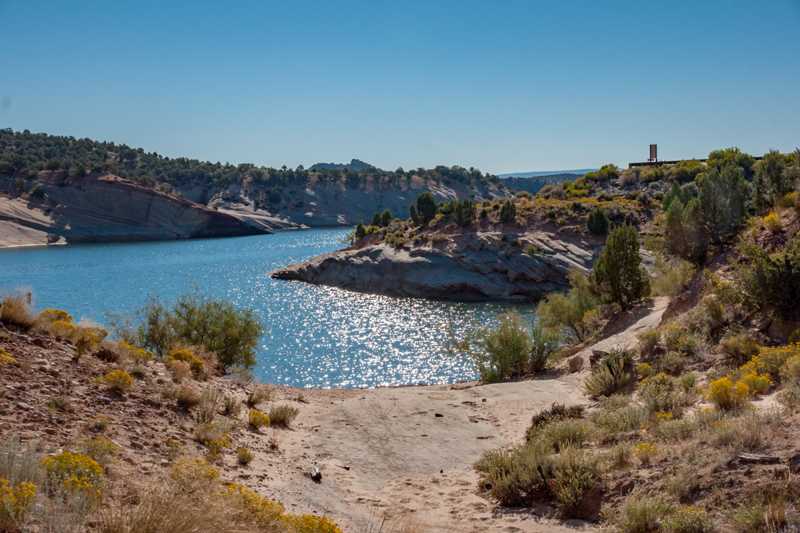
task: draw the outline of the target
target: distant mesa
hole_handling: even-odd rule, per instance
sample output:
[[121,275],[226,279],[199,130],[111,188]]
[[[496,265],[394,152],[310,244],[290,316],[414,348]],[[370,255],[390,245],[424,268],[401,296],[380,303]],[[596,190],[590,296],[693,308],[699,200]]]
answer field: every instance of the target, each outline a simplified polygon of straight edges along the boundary
[[513,172],[497,174],[498,178],[504,179],[507,178],[531,178],[535,177],[540,178],[544,177],[568,175],[573,177],[577,176],[581,176],[589,172],[596,170],[595,168],[588,168],[584,169],[561,170],[545,171],[527,171]]
[[596,169],[575,169],[573,170],[516,172],[500,174],[498,176],[507,187],[515,191],[524,191],[533,194],[537,193],[540,189],[546,185],[572,180]]
[[377,167],[355,158],[350,160],[350,164],[338,163],[317,163],[311,166],[309,170],[314,171],[320,171],[339,170],[359,172],[379,170]]

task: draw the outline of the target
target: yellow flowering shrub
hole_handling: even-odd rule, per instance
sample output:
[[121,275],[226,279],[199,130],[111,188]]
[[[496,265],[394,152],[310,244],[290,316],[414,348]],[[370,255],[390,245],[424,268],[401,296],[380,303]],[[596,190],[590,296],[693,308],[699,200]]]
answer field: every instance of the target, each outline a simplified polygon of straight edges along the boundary
[[643,464],[649,464],[658,452],[656,445],[652,443],[647,442],[643,442],[635,445],[633,449],[635,455],[639,460]]
[[47,308],[40,312],[38,316],[38,320],[45,323],[52,323],[58,321],[72,322],[73,320],[72,316],[67,312],[59,309]]
[[167,362],[172,361],[181,361],[187,363],[190,367],[195,378],[201,378],[205,373],[205,364],[202,358],[190,347],[176,346],[169,351],[167,358]]
[[800,354],[800,343],[793,343],[782,346],[774,347],[761,347],[759,351],[757,363],[757,368],[760,372],[769,374],[772,379],[778,379],[780,376],[780,369],[789,358]]
[[330,519],[326,517],[308,514],[302,515],[284,515],[283,521],[292,533],[343,533],[341,529]]
[[0,531],[16,531],[30,509],[34,501],[36,494],[36,485],[30,482],[22,482],[12,485],[8,479],[0,477]]
[[109,372],[104,376],[98,379],[99,382],[107,386],[110,391],[120,394],[123,394],[131,388],[133,384],[133,379],[127,371],[121,369],[117,369]]
[[747,386],[749,394],[753,396],[764,393],[768,390],[772,383],[772,382],[769,376],[765,374],[758,374],[753,372],[749,372],[741,376],[737,382],[737,383],[742,383]]
[[270,424],[270,420],[269,415],[257,409],[250,409],[248,419],[248,424],[252,429],[257,430],[262,427],[268,427]]
[[730,377],[726,376],[713,381],[709,385],[707,395],[708,400],[715,404],[720,410],[730,410],[742,407],[750,394],[749,388],[746,383],[738,382],[734,383]]
[[266,528],[276,525],[281,519],[284,513],[284,508],[282,504],[276,501],[266,498],[249,488],[236,483],[229,483],[225,489],[225,494],[233,503],[239,507],[254,521],[260,526]]
[[122,340],[117,343],[117,349],[127,357],[137,363],[144,363],[153,359],[153,354],[145,349]]
[[652,365],[646,362],[636,364],[636,370],[637,374],[640,378],[645,379],[653,375],[654,371]]
[[764,216],[762,220],[763,224],[769,231],[773,233],[779,233],[782,229],[782,224],[781,220],[779,216],[775,211],[771,211],[771,212]]
[[62,320],[56,320],[48,324],[47,329],[51,335],[65,339],[70,339],[74,336],[78,329],[78,328],[72,321]]
[[94,497],[99,497],[101,488],[103,470],[100,464],[87,455],[66,451],[59,454],[46,457],[42,460],[42,464],[45,469],[50,480],[60,483],[70,492],[81,492]]
[[655,413],[655,417],[658,422],[663,422],[672,420],[674,417],[672,412],[668,411],[659,411]]
[[16,360],[9,352],[2,348],[0,348],[0,367],[5,365],[16,364]]

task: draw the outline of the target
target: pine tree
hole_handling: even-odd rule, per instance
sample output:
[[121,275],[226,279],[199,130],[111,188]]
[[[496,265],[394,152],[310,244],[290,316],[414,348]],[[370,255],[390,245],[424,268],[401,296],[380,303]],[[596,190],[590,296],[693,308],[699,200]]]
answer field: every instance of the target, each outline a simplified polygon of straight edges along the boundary
[[595,264],[593,273],[595,283],[603,294],[607,296],[609,300],[620,305],[624,309],[628,309],[634,303],[649,294],[650,290],[648,277],[641,265],[637,232],[633,226],[625,225],[613,229],[607,238],[606,245]]

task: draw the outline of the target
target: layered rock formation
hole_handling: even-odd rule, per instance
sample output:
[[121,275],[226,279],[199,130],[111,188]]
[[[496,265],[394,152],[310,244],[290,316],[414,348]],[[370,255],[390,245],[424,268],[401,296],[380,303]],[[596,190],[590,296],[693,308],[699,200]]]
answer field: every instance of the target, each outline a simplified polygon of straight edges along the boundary
[[62,238],[69,242],[98,242],[177,239],[238,236],[270,233],[274,227],[291,225],[255,216],[251,212],[240,216],[234,211],[219,211],[109,175],[67,179],[60,173],[44,173],[39,177],[40,189],[32,202],[5,199],[0,205],[0,236],[28,236],[35,242],[15,243],[10,237],[5,244],[36,244],[43,240],[53,242]]
[[543,230],[531,230],[523,233],[471,232],[449,236],[445,239],[426,244],[395,248],[384,243],[368,244],[362,247],[345,249],[275,271],[271,275],[275,279],[296,280],[365,292],[401,296],[460,301],[520,301],[535,300],[550,292],[568,287],[567,274],[571,269],[589,270],[598,245],[576,236],[567,238]]

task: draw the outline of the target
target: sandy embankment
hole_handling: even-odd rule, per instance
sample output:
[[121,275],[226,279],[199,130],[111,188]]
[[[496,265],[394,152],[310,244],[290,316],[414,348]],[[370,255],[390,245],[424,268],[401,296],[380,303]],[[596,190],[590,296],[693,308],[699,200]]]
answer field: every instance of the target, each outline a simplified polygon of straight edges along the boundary
[[[416,525],[419,531],[504,531],[537,532],[591,530],[591,525],[559,523],[538,518],[531,510],[503,511],[477,493],[478,476],[471,467],[484,451],[520,442],[533,413],[555,402],[570,404],[587,402],[581,387],[587,369],[581,373],[519,382],[485,385],[467,384],[363,390],[302,391],[306,403],[293,403],[301,409],[293,430],[273,432],[279,440],[280,454],[259,453],[249,472],[239,478],[260,491],[278,498],[291,510],[324,513],[333,517],[348,531],[368,531],[368,523],[376,529],[385,516],[389,525],[407,523]],[[637,333],[658,325],[668,300],[659,297],[640,317],[632,318],[622,331],[578,353],[587,360],[593,349],[635,346]],[[315,463],[323,472],[322,482],[316,485],[304,473]],[[288,399],[300,391],[285,391]],[[263,439],[252,446],[264,447]]]

